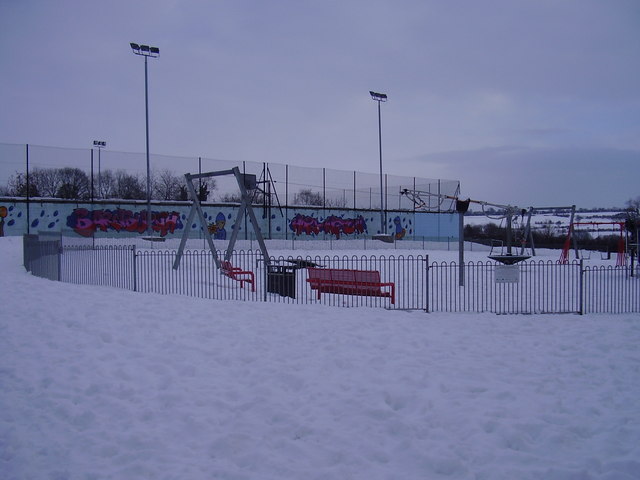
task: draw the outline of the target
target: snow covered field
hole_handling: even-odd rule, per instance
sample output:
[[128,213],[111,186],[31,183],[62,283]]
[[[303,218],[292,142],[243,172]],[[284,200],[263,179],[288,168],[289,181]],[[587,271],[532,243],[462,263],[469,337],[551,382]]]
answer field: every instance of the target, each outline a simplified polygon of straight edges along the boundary
[[28,275],[21,266],[21,238],[0,238],[0,284],[3,294],[0,322],[0,479],[17,479],[248,479],[582,479],[640,479],[640,319],[637,315],[545,316],[446,315],[264,303],[219,302],[53,282]]

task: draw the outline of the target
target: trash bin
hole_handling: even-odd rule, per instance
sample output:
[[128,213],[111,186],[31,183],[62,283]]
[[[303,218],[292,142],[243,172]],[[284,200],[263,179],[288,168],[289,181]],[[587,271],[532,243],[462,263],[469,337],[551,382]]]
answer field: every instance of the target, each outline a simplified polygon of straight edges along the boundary
[[267,293],[274,293],[296,299],[296,267],[288,265],[272,265],[267,266]]

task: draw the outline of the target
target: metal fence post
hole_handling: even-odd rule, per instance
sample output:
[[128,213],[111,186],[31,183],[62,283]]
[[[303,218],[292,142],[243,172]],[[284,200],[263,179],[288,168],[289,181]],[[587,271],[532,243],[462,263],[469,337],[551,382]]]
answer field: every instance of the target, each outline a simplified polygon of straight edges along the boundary
[[582,315],[585,313],[584,302],[584,260],[580,258],[579,267],[580,271],[579,280],[579,314]]
[[425,274],[426,278],[425,283],[426,292],[425,299],[425,311],[426,313],[430,313],[429,304],[429,294],[430,288],[429,290],[430,278],[430,270],[429,255],[426,255],[426,260],[425,258],[426,266],[426,270]]
[[133,263],[133,291],[136,292],[137,290],[137,270],[136,266],[137,260],[136,248],[134,244],[132,247]]
[[61,240],[57,242],[57,281],[62,281],[61,270],[62,270],[61,265],[61,259],[63,251],[62,241]]

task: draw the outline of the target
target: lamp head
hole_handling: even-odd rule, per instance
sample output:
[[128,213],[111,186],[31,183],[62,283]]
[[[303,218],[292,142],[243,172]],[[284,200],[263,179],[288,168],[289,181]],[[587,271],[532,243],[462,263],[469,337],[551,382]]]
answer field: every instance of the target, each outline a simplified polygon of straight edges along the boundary
[[369,92],[373,100],[380,102],[384,102],[387,101],[387,95],[383,93],[379,93],[372,91]]
[[130,43],[130,46],[135,54],[138,55],[155,58],[159,56],[159,48],[147,45],[142,44],[142,45],[135,43]]

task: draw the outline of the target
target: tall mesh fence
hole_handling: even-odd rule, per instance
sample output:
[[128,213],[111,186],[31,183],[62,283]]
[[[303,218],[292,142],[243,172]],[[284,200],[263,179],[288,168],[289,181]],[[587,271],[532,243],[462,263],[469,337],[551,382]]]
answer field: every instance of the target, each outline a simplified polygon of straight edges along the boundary
[[[271,206],[303,206],[312,205],[326,208],[359,209],[414,210],[414,203],[400,192],[404,189],[419,190],[455,197],[459,190],[459,182],[455,180],[433,179],[385,174],[382,179],[382,196],[379,174],[315,167],[304,167],[268,162],[236,161],[199,157],[185,157],[150,154],[151,181],[154,186],[164,178],[173,178],[184,184],[184,173],[203,173],[230,169],[237,166],[244,173],[255,175],[260,189],[255,193],[255,203],[267,203]],[[85,198],[119,198],[114,193],[113,182],[122,181],[128,176],[139,180],[138,198],[146,200],[146,154],[112,151],[107,148],[77,149],[0,143],[0,195],[15,196],[56,197],[60,192],[60,183],[48,182],[47,186],[36,190],[19,189],[19,183],[31,179],[32,187],[38,173],[64,168],[81,170],[87,178],[80,189]],[[210,184],[208,202],[232,202],[238,200],[238,189],[234,176],[221,176]],[[438,201],[434,198],[430,210],[446,212],[453,209],[453,200]],[[153,199],[166,200],[155,188],[151,190]]]

